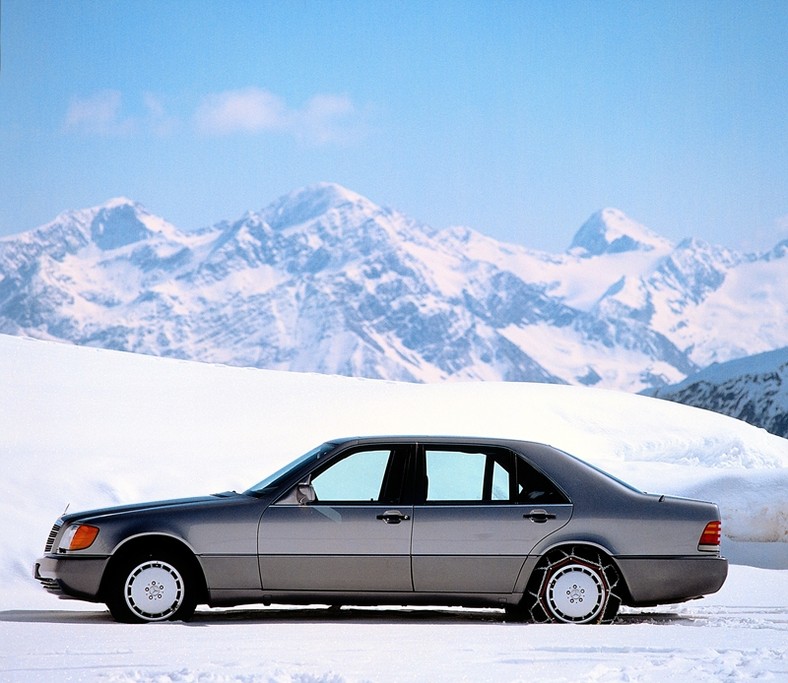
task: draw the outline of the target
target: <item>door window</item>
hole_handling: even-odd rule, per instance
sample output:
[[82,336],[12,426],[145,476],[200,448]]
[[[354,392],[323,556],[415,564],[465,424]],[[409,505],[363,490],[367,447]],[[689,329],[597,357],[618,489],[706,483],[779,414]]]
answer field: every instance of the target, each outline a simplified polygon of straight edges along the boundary
[[313,477],[311,482],[319,502],[376,502],[382,499],[391,478],[386,476],[391,471],[390,463],[394,454],[389,448],[378,450],[364,450],[355,452],[330,465]]
[[469,453],[445,450],[427,450],[426,455],[427,479],[427,501],[483,501],[483,489],[486,455],[482,453]]
[[426,502],[440,503],[445,502],[551,504],[569,502],[551,481],[514,453],[503,449],[469,449],[427,448],[425,452],[425,466]]

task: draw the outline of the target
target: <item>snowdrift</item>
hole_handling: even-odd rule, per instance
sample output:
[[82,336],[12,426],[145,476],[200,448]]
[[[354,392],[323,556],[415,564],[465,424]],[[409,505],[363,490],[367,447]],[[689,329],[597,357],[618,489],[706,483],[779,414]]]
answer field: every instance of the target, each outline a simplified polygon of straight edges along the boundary
[[519,438],[549,443],[600,466],[645,490],[712,500],[720,505],[723,518],[723,550],[733,562],[772,568],[788,568],[788,441],[735,419],[657,399],[617,392],[565,386],[517,383],[455,383],[423,385],[220,366],[116,352],[0,335],[0,453],[3,459],[3,494],[0,507],[11,540],[0,562],[0,607],[38,599],[39,590],[30,577],[32,563],[39,554],[52,523],[68,504],[74,510],[133,501],[243,489],[316,444],[336,436],[371,434],[454,434]]

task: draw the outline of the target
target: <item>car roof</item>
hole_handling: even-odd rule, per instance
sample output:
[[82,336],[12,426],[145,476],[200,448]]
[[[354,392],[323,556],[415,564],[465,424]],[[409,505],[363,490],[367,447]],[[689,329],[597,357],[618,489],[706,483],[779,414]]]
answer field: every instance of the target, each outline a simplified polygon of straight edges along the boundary
[[490,445],[504,446],[509,445],[528,445],[553,447],[546,444],[525,440],[495,437],[467,436],[437,435],[375,435],[343,437],[329,440],[329,444],[342,445],[356,443],[360,445],[379,443],[413,443],[436,444],[444,445],[449,444]]

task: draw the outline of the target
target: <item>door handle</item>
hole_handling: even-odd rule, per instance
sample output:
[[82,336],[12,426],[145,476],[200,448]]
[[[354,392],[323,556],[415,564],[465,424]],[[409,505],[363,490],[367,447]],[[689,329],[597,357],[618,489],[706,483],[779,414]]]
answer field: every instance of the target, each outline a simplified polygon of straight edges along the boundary
[[376,519],[383,521],[387,524],[399,524],[400,522],[409,520],[411,516],[404,514],[397,510],[390,510],[378,515],[377,515]]
[[537,509],[523,515],[523,518],[528,519],[536,523],[544,523],[551,519],[555,519],[556,515],[545,510]]

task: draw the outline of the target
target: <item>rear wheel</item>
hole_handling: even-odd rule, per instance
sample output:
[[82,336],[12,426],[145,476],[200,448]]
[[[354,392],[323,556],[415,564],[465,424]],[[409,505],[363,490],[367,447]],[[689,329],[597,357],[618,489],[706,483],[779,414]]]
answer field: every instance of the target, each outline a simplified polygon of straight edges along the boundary
[[594,623],[610,623],[615,617],[621,602],[617,591],[620,580],[617,570],[606,556],[595,551],[571,549],[554,551],[546,556],[537,567],[532,576],[525,599],[531,618],[538,622],[569,623],[585,624]]
[[107,604],[113,617],[119,622],[152,622],[168,620],[185,620],[191,617],[196,607],[195,583],[187,568],[187,564],[180,559],[164,556],[160,557],[133,557],[121,562],[112,576],[110,583]]

